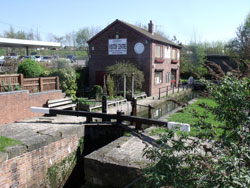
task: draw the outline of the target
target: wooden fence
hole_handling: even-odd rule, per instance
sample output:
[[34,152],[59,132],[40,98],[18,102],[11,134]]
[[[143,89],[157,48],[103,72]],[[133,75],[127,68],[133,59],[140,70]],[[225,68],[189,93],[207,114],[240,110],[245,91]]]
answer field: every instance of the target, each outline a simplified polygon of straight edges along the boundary
[[11,74],[9,75],[0,75],[0,92],[2,92],[8,90],[16,90],[16,87],[20,86],[23,90],[28,90],[33,93],[36,92],[48,91],[53,90],[58,90],[59,88],[59,78],[57,77],[49,77],[29,78],[23,78],[23,75],[21,74]]

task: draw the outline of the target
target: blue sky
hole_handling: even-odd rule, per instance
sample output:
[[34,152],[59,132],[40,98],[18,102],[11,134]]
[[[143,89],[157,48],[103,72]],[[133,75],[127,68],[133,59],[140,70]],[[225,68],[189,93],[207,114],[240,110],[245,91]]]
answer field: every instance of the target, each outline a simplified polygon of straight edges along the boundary
[[202,41],[226,41],[234,37],[237,27],[244,22],[246,16],[250,10],[250,0],[119,0],[121,1],[113,0],[0,0],[1,5],[0,18],[0,35],[12,25],[15,30],[22,30],[27,32],[31,29],[39,31],[43,39],[46,40],[48,34],[51,33],[58,36],[61,36],[72,31],[76,31],[80,28],[87,26],[91,26],[103,28],[114,21],[116,18],[133,24],[137,23],[148,24],[149,20],[152,20],[156,27],[165,33],[171,38],[175,35],[182,43],[187,43],[191,40]]

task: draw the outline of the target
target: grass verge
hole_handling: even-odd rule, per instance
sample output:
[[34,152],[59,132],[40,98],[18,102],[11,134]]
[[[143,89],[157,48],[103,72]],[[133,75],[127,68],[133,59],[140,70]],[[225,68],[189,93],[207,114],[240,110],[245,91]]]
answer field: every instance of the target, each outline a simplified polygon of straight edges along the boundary
[[199,98],[197,101],[185,108],[183,112],[172,114],[168,119],[168,121],[172,121],[176,122],[187,123],[191,125],[191,130],[190,134],[194,136],[196,131],[194,127],[192,127],[199,119],[195,117],[194,116],[193,111],[195,110],[197,111],[199,115],[203,116],[206,115],[207,117],[205,121],[207,123],[213,124],[215,127],[220,126],[224,124],[223,122],[217,121],[215,115],[213,114],[208,110],[201,106],[204,104],[208,106],[209,107],[216,107],[217,105],[217,104],[214,100],[207,98]]
[[17,140],[15,140],[2,136],[0,136],[0,150],[1,152],[5,152],[6,151],[5,148],[9,146],[18,145],[16,144],[21,144],[21,142]]

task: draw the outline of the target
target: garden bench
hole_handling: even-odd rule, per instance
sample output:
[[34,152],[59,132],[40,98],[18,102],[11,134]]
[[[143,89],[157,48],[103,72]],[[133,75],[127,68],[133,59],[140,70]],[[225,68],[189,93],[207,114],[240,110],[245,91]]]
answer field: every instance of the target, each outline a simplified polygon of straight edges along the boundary
[[71,108],[71,109],[75,110],[76,104],[72,104],[72,99],[68,97],[65,98],[53,100],[48,100],[47,103],[47,107],[50,108],[63,110],[61,109],[67,109]]

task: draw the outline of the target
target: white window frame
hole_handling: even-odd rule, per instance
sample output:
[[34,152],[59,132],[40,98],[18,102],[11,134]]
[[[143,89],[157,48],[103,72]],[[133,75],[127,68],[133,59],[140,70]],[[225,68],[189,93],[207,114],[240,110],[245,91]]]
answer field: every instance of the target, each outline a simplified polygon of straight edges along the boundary
[[[163,71],[158,71],[157,69],[154,73],[154,81],[156,85],[159,84],[163,83]],[[160,76],[157,76],[156,78],[157,73],[160,73]]]
[[[163,58],[163,46],[159,45],[156,45],[155,48],[155,57],[158,58]],[[158,56],[157,51],[158,46],[160,49],[160,54],[159,55],[161,56]]]

